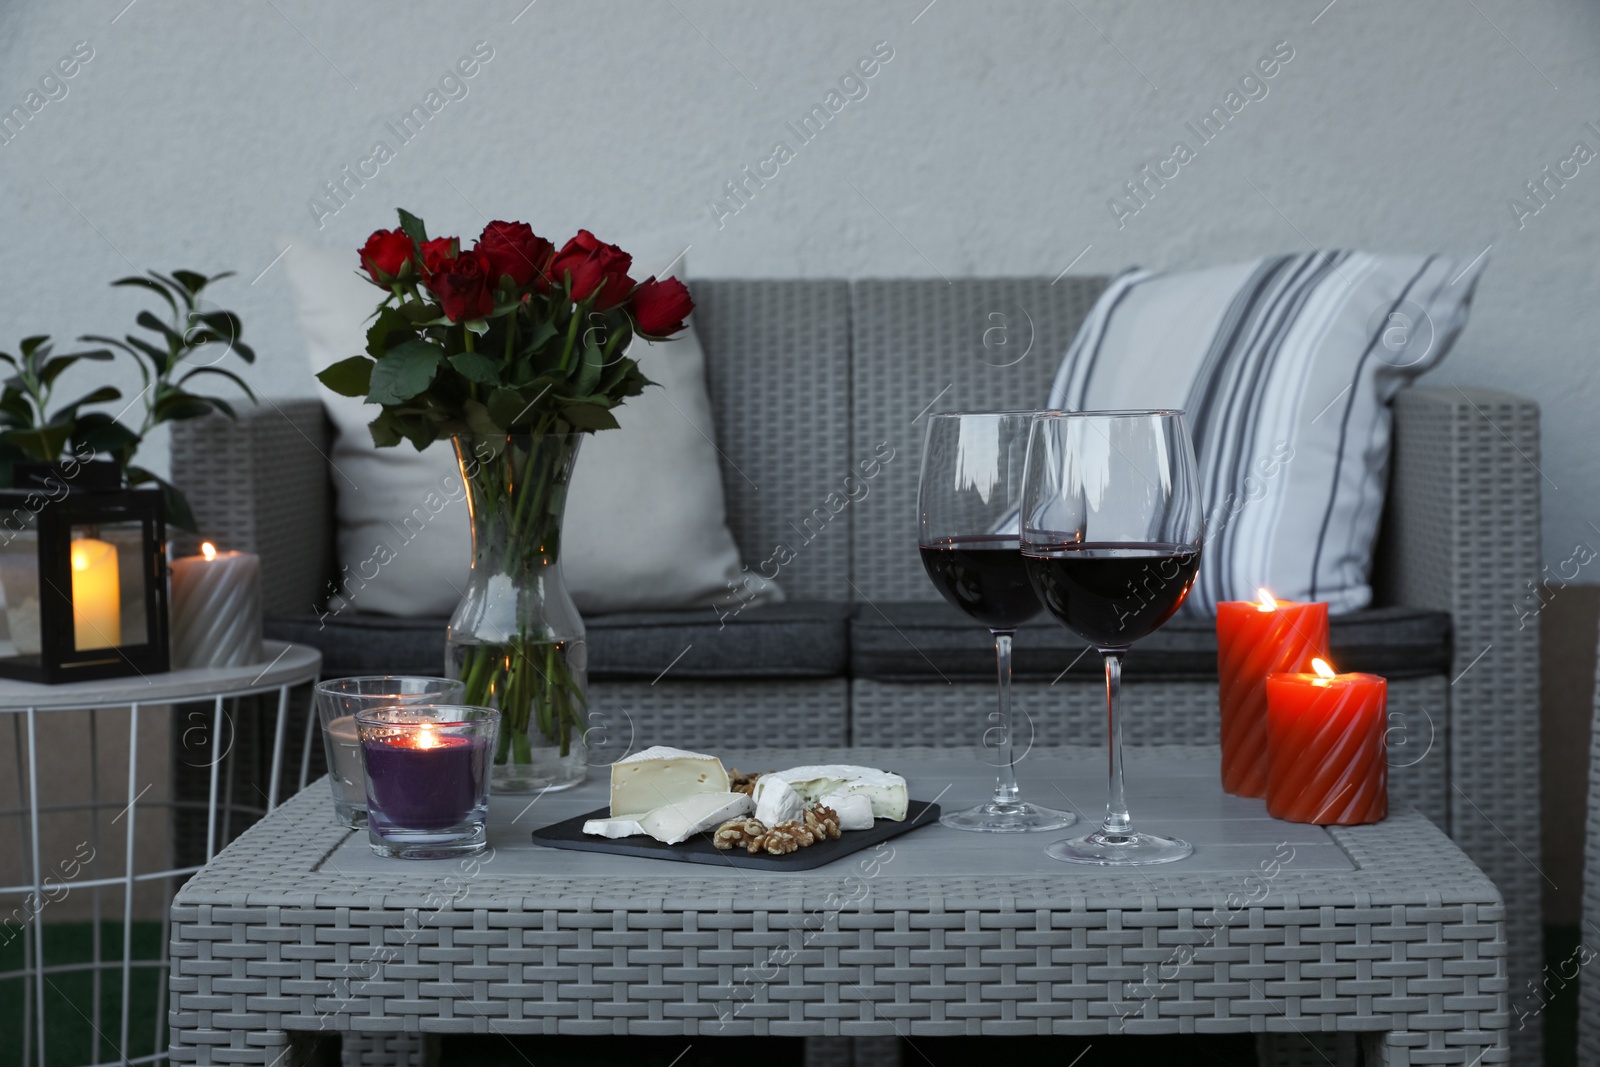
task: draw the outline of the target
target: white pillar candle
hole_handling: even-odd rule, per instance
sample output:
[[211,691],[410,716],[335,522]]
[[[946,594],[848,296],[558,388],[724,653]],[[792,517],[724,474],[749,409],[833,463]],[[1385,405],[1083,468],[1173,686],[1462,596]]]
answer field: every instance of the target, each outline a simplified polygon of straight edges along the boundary
[[178,559],[171,564],[170,628],[171,658],[173,669],[251,665],[263,661],[259,556],[238,551],[218,552],[209,541],[202,546],[202,555]]

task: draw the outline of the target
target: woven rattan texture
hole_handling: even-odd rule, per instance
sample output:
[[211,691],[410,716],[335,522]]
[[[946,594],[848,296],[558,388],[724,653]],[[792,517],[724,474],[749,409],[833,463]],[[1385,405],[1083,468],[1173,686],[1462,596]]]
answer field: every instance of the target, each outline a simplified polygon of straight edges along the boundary
[[[1536,981],[1542,964],[1540,840],[1527,821],[1540,806],[1539,709],[1539,620],[1530,593],[1540,569],[1539,507],[1540,494],[1538,409],[1532,402],[1484,390],[1410,389],[1397,397],[1392,500],[1396,501],[1388,533],[1393,585],[1389,594],[1397,602],[1449,611],[1454,619],[1455,649],[1450,696],[1451,835],[1500,887],[1507,901],[1513,987]],[[1539,1063],[1540,1027],[1526,1027],[1515,1034],[1519,1062]]]
[[[322,405],[316,398],[263,399],[257,407],[241,407],[237,423],[217,415],[172,425],[171,456],[173,482],[183,488],[201,531],[222,548],[256,552],[262,556],[264,611],[273,615],[307,613],[320,604],[330,569],[332,539],[328,429]],[[194,539],[179,537],[178,552],[194,552]]]
[[[977,748],[992,725],[996,691],[992,685],[888,683],[857,679],[851,683],[851,738],[857,746],[917,745]],[[1445,830],[1450,801],[1446,770],[1446,681],[1440,677],[1391,681],[1389,691],[1390,797],[1416,808]],[[1123,686],[1125,740],[1130,744],[1215,744],[1219,735],[1216,682],[1167,682],[1156,684],[1129,681]],[[1019,682],[1013,685],[1015,746],[1105,745],[1104,686],[1080,680],[1064,679],[1056,684]]]
[[706,751],[732,748],[843,745],[848,744],[849,683],[844,679],[672,683],[670,677],[656,682],[595,681],[590,687],[590,721],[586,735],[592,764],[605,764],[652,745],[670,745]]
[[[1578,1030],[1579,1067],[1600,1067],[1600,965],[1594,958],[1600,951],[1600,669],[1597,669],[1596,691],[1590,753],[1589,781],[1584,860],[1582,923],[1580,930],[1580,945],[1586,950],[1581,956],[1585,961],[1580,974],[1580,1000]],[[1515,987],[1514,993],[1521,993],[1525,987]]]
[[[1175,869],[1075,872],[1074,877],[894,877],[891,863],[869,875],[743,881],[712,870],[667,865],[653,878],[564,878],[488,866],[466,876],[453,864],[403,865],[355,878],[321,861],[345,833],[333,824],[326,800],[313,788],[243,836],[183,888],[173,908],[173,1060],[182,1063],[270,1063],[288,1040],[283,1031],[320,1029],[449,1033],[961,1035],[1347,1031],[1383,1031],[1386,1063],[1507,1063],[1504,909],[1494,888],[1439,831],[1416,813],[1399,810],[1384,824],[1331,831],[1359,869],[1344,872],[1279,870],[1247,892],[1242,874]],[[903,747],[891,751],[807,750],[807,760],[937,758],[938,751]],[[739,752],[755,766],[788,753]]]
[[793,548],[795,559],[782,564],[777,581],[791,599],[849,599],[850,509],[835,515],[826,504],[829,495],[841,492],[859,457],[850,448],[849,289],[843,281],[722,281],[695,281],[695,325],[706,351],[708,382],[722,462],[729,526],[749,568],[757,571],[781,542]]
[[926,600],[937,598],[914,551],[917,537],[916,496],[925,422],[918,417],[926,409],[934,411],[1036,408],[1043,405],[1061,357],[1106,281],[1098,277],[1064,277],[1054,284],[1045,279],[869,280],[853,284],[851,385],[853,438],[858,451],[887,441],[896,457],[873,482],[870,496],[855,505],[852,574],[857,599]]

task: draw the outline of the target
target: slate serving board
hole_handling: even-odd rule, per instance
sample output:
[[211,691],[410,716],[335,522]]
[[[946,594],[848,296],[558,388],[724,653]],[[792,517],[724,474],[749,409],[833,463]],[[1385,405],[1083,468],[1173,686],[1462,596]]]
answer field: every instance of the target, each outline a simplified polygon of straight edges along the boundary
[[878,818],[871,829],[845,832],[839,839],[818,842],[785,855],[751,854],[740,848],[719,851],[714,845],[709,830],[677,845],[664,844],[646,836],[610,839],[581,832],[584,821],[609,817],[607,807],[533,830],[532,839],[535,844],[554,848],[615,854],[663,860],[772,871],[799,871],[815,869],[921,827],[938,823],[941,808],[935,803],[910,800],[904,822]]

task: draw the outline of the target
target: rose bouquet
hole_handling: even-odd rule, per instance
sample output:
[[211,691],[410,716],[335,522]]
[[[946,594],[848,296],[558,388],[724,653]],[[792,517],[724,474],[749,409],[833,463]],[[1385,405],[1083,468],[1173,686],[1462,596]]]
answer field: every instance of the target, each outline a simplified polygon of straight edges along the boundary
[[366,352],[335,363],[317,376],[329,389],[379,405],[369,431],[379,448],[408,441],[419,450],[444,437],[453,441],[466,485],[473,524],[473,573],[447,639],[446,671],[466,681],[468,703],[497,705],[502,713],[496,788],[543,788],[573,771],[522,770],[509,780],[498,767],[532,767],[541,737],[562,761],[583,741],[585,676],[582,625],[560,579],[561,518],[571,471],[582,434],[618,426],[611,410],[651,384],[626,352],[633,336],[662,341],[682,330],[693,303],[684,284],[672,278],[634,282],[631,255],[583,230],[559,249],[521,222],[491,221],[469,249],[456,237],[428,238],[422,221],[402,209],[399,228],[374,232],[360,251],[361,269],[385,294],[366,333]]

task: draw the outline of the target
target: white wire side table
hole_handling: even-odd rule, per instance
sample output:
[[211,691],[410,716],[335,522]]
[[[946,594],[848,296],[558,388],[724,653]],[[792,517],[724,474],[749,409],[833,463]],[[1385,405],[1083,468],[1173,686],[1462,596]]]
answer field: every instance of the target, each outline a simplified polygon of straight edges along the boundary
[[263,664],[233,668],[198,669],[53,686],[0,680],[0,1066],[47,1067],[164,1062],[167,1056],[169,906],[180,886],[223,847],[305,785],[322,764],[321,746],[312,744],[311,686],[320,676],[322,654],[310,646],[267,641]]

